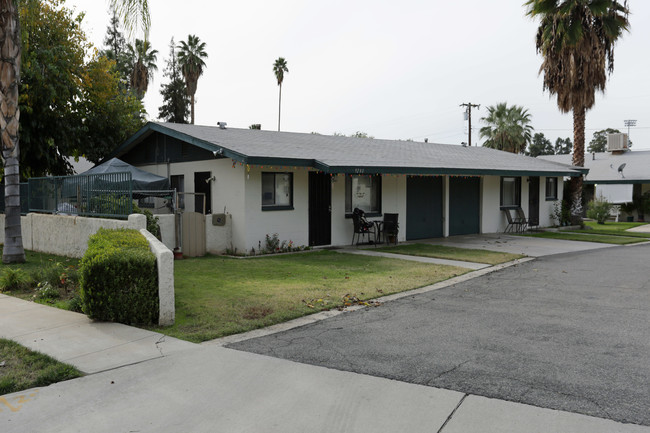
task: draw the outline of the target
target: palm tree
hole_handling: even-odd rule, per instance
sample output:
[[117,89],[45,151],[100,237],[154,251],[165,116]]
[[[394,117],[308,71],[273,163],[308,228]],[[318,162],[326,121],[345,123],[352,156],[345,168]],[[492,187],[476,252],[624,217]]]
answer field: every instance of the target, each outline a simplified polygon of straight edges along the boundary
[[273,70],[276,77],[279,88],[279,101],[278,124],[278,131],[280,131],[281,102],[281,90],[285,72],[289,73],[288,69],[286,59],[279,57],[275,62],[273,66]]
[[[536,37],[536,49],[543,57],[540,73],[544,72],[543,89],[557,96],[557,104],[561,112],[573,112],[574,131],[573,166],[584,166],[585,135],[584,135],[586,111],[594,106],[596,90],[604,91],[608,75],[614,71],[614,44],[622,34],[629,27],[627,1],[621,2],[614,0],[528,0],[525,4],[528,16],[541,18]],[[571,212],[573,219],[580,220],[582,213],[582,177],[573,177],[571,183],[572,198]]]
[[149,81],[153,78],[153,72],[157,70],[156,64],[158,51],[152,49],[149,41],[145,40],[136,39],[135,44],[135,48],[131,43],[127,47],[127,55],[130,65],[130,82],[131,88],[135,90],[136,94],[139,99],[143,98],[148,88]]
[[[18,91],[20,78],[21,50],[20,28],[18,11],[14,0],[0,0],[0,45],[3,49],[3,54],[0,59],[0,68],[3,72],[0,79],[0,116],[2,120],[0,124],[0,136],[4,166],[5,198],[5,235],[2,259],[3,263],[23,263],[25,259],[21,230],[19,175],[19,137],[18,133],[20,116],[18,100],[19,96]],[[111,0],[112,7],[123,7],[122,18],[138,17],[126,26],[131,29],[142,19],[141,24],[147,34],[150,22],[147,0]]]
[[496,105],[487,107],[488,115],[480,119],[488,125],[482,127],[479,132],[481,138],[487,139],[482,146],[514,153],[524,153],[528,144],[531,142],[533,127],[530,125],[531,117],[527,110],[520,106],[514,105],[508,108],[507,103],[503,102]]
[[190,97],[191,113],[191,124],[195,123],[195,94],[199,77],[203,74],[203,70],[206,65],[204,61],[208,56],[205,50],[206,44],[200,40],[196,35],[188,35],[188,42],[181,41],[178,54],[178,61],[187,85],[187,93]]

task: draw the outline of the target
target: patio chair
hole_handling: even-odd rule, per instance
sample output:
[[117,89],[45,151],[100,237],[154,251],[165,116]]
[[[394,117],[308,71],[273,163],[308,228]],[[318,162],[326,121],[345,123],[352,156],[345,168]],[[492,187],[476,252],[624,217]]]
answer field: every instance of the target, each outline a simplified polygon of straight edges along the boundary
[[394,213],[385,213],[383,221],[381,226],[382,228],[381,233],[385,242],[389,244],[390,237],[393,237],[395,245],[397,243],[397,239],[399,230],[398,215],[400,214]]
[[513,217],[511,213],[512,209],[503,209],[504,214],[505,213],[508,224],[504,232],[504,233],[515,232],[520,232],[524,230],[525,222],[521,220],[517,217]]
[[[364,211],[358,208],[355,208],[352,214],[353,226],[354,228],[352,241],[352,245],[354,245],[354,240],[356,235],[357,241],[356,245],[358,245],[363,235],[366,235],[369,244],[371,239],[369,234],[373,234],[373,240],[376,240],[376,234],[375,227],[374,223],[366,220]],[[376,247],[376,241],[375,244]]]
[[532,230],[536,230],[539,225],[539,222],[526,217],[524,212],[522,208],[518,207],[516,210],[517,218],[524,223],[523,231],[529,228]]

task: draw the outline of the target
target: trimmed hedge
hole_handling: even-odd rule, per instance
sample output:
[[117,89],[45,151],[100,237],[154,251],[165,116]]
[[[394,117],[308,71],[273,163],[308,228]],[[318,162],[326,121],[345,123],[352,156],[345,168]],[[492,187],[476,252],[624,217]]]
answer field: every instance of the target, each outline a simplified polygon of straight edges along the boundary
[[88,248],[80,263],[80,273],[82,311],[92,319],[118,322],[128,324],[152,324],[158,322],[159,310],[158,279],[155,256],[150,250],[146,238],[136,230],[126,229],[101,229],[89,239]]

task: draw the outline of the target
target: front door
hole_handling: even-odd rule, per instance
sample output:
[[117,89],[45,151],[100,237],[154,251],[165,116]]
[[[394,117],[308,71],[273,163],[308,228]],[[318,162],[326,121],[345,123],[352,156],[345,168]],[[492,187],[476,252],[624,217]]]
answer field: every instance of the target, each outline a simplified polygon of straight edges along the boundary
[[325,173],[309,172],[309,246],[327,245],[331,244],[331,176]]
[[443,237],[442,218],[442,177],[424,176],[408,176],[407,181],[406,233],[406,239],[408,240]]
[[540,188],[540,177],[529,177],[529,201],[528,212],[529,226],[539,226],[539,210]]
[[205,199],[205,214],[212,214],[211,205],[211,172],[194,172],[194,193],[203,193],[204,195],[195,194],[195,212],[204,213],[203,202]]
[[470,177],[466,178],[458,177],[451,177],[449,184],[449,232],[450,236],[457,235],[472,234],[476,234],[480,232],[480,178],[476,177]]

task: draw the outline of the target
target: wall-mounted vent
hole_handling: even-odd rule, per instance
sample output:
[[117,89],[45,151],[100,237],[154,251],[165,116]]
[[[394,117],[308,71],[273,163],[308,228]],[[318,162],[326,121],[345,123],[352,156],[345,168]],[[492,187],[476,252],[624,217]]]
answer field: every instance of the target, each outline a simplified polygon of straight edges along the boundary
[[628,135],[625,133],[617,133],[613,134],[608,134],[607,139],[607,150],[611,152],[616,151],[624,151],[628,149]]

